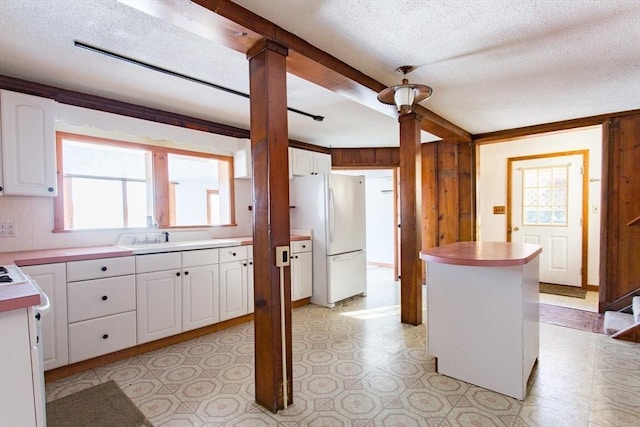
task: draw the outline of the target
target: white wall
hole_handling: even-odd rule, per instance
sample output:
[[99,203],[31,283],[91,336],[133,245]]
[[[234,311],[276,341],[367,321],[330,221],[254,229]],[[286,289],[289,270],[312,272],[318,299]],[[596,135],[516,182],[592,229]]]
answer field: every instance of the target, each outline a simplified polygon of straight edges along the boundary
[[[91,110],[59,104],[56,107],[56,130],[154,145],[158,145],[231,156],[235,150],[245,147],[245,140],[228,137]],[[103,231],[77,231],[53,233],[53,198],[43,197],[25,197],[3,196],[0,199],[0,223],[14,223],[16,231],[15,237],[0,238],[0,252],[91,246],[113,245],[121,234],[128,230]],[[251,189],[251,180],[243,179],[235,179],[236,226],[230,226],[205,228],[213,238],[247,236],[252,234],[252,216],[247,207],[252,204]]]
[[589,150],[588,227],[588,266],[587,283],[591,285],[599,285],[600,202],[601,198],[602,144],[602,130],[600,125],[579,129],[538,135],[497,143],[480,145],[477,150],[478,165],[477,172],[477,212],[478,241],[506,241],[506,215],[493,214],[493,206],[506,206],[507,196],[507,158],[538,154],[578,150]]

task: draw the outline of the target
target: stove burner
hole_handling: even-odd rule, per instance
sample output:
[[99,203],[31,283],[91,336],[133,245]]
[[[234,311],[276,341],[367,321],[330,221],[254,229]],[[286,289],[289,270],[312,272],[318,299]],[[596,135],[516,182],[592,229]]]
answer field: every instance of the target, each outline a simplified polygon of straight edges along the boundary
[[0,266],[0,273],[4,274],[8,273],[8,271],[4,266]]
[[4,276],[0,276],[0,282],[5,283],[13,282],[13,280],[10,276],[6,275],[2,275]]

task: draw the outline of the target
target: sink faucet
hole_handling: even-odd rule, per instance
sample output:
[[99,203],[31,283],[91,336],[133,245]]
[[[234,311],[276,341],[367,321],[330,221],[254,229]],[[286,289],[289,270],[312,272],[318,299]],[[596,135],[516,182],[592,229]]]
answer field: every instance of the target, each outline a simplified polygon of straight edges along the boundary
[[165,242],[169,242],[169,235],[170,235],[168,231],[165,231],[161,233],[164,235],[164,240]]

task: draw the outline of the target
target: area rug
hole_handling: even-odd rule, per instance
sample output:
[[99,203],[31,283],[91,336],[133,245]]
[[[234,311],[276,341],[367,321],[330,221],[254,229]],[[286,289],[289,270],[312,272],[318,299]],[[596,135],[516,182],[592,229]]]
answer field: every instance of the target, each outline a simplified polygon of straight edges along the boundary
[[135,405],[113,380],[46,403],[47,427],[49,427],[136,427],[154,427],[138,409]]
[[540,293],[543,293],[557,295],[585,299],[587,292],[586,290],[579,287],[560,285],[545,283],[540,282]]

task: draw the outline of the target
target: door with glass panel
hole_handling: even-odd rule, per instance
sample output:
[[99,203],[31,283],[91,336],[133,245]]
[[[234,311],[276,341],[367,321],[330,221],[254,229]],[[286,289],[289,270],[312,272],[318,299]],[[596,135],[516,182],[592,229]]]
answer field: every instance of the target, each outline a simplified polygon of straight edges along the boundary
[[586,202],[584,190],[585,186],[583,172],[587,166],[586,153],[570,154],[565,153],[560,155],[532,156],[508,159],[509,185],[507,232],[508,240],[515,242],[540,244],[543,248],[540,258],[540,282],[583,287],[583,253],[587,253],[583,247],[583,230],[586,230],[584,207]]

